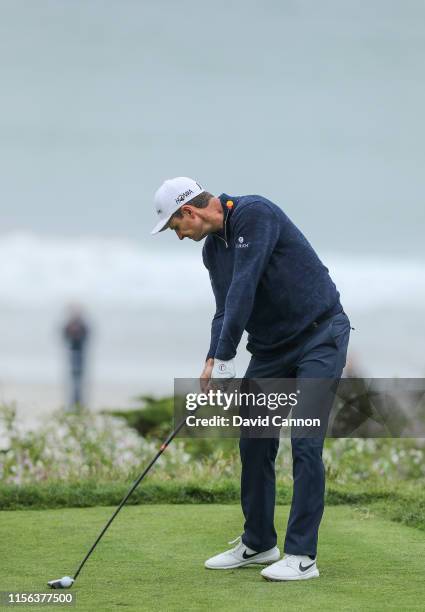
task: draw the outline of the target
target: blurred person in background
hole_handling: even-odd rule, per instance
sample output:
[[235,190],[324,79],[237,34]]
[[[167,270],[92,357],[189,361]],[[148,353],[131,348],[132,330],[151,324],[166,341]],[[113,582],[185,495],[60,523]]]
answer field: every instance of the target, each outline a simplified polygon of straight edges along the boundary
[[83,316],[81,308],[73,304],[70,308],[68,317],[62,332],[68,351],[70,374],[70,397],[67,405],[70,410],[79,408],[84,405],[84,395],[83,397],[87,346],[89,335],[89,327],[87,322]]

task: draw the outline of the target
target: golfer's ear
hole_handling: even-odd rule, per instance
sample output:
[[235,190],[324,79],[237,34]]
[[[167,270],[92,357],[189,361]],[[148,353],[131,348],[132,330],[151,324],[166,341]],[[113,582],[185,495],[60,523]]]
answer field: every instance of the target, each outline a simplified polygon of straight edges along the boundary
[[193,216],[193,211],[192,207],[188,206],[183,206],[181,210],[182,210],[183,214],[185,214],[191,217]]

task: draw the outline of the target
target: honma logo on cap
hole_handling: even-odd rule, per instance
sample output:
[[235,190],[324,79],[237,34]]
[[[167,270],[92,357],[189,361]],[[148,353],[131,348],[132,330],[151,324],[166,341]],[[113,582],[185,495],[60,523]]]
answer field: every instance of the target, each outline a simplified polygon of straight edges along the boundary
[[178,204],[184,202],[187,197],[192,194],[193,194],[193,190],[189,189],[188,190],[178,195],[176,199],[175,200],[176,204]]

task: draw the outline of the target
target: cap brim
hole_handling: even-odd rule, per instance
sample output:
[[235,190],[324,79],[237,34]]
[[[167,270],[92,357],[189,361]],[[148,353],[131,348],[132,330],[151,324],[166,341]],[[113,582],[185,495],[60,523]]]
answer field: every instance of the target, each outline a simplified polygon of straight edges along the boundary
[[151,235],[154,235],[159,233],[163,231],[167,228],[167,225],[172,215],[172,213],[166,220],[162,220],[157,223],[151,232]]

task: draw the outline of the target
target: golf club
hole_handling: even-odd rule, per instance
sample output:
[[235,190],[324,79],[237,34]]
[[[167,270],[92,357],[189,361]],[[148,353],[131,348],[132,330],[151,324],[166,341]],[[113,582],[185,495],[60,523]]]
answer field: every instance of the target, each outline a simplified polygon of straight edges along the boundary
[[77,569],[73,577],[65,576],[59,579],[48,581],[48,586],[54,589],[61,589],[70,588],[76,580],[86,562],[109,527],[127,501],[134,491],[156,462],[186,422],[186,417],[185,417],[169,435],[148,465],[136,480],[122,500],[117,508],[100,533]]

